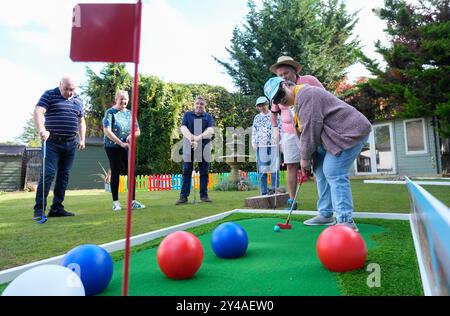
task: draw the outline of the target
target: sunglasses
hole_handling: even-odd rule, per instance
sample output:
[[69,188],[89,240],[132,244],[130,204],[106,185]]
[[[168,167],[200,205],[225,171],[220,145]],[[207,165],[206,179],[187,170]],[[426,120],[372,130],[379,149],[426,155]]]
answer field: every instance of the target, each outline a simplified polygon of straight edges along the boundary
[[283,101],[285,101],[284,99],[286,96],[286,92],[282,84],[280,84],[279,88],[276,94],[273,99],[273,103],[277,104],[284,103]]

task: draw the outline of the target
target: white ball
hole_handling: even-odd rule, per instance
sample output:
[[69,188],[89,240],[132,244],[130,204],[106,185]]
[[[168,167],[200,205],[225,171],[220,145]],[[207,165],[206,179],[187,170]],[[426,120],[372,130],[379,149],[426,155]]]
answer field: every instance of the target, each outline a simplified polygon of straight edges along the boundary
[[65,267],[57,265],[42,265],[28,270],[20,275],[11,282],[1,295],[4,296],[85,296],[85,291],[82,283],[78,275],[71,270]]

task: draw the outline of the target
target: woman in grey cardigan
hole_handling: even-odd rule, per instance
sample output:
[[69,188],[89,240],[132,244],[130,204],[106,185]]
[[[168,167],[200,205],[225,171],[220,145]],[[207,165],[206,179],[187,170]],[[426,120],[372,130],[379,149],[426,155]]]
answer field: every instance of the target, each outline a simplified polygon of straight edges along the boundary
[[349,176],[349,170],[359,154],[371,130],[371,124],[365,116],[354,108],[323,89],[307,85],[297,85],[277,77],[269,79],[264,86],[265,94],[271,102],[287,106],[294,106],[294,122],[299,132],[299,142],[302,171],[307,172],[310,168],[312,159],[319,198],[317,204],[318,216],[304,222],[305,225],[313,226],[318,225],[334,225],[336,222],[333,218],[333,210],[337,213],[336,219],[338,224],[346,225],[357,231],[358,229],[352,218],[353,204]]

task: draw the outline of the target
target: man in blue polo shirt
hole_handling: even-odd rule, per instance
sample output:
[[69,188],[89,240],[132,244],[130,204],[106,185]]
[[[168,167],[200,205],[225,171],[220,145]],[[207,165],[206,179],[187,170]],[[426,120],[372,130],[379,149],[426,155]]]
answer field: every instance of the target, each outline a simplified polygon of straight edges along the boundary
[[194,111],[190,111],[185,113],[182,121],[182,125],[180,129],[184,137],[183,150],[183,162],[182,167],[183,171],[182,186],[180,198],[176,203],[177,205],[187,203],[190,192],[192,175],[194,166],[194,162],[198,162],[200,177],[200,199],[204,202],[213,202],[209,199],[207,190],[209,178],[209,168],[211,160],[211,145],[210,141],[214,132],[214,120],[210,114],[205,112],[206,100],[200,96],[196,96],[194,103]]
[[[65,210],[63,204],[66,189],[68,184],[70,171],[74,160],[76,149],[83,150],[85,147],[85,142],[86,126],[84,118],[84,107],[82,99],[75,93],[76,85],[73,79],[69,77],[63,77],[60,83],[59,87],[45,92],[40,99],[37,104],[34,111],[34,118],[35,128],[38,130],[41,140],[46,142],[45,175],[41,175],[37,189],[34,210],[34,220],[40,221],[47,204],[47,197],[53,180],[56,174],[53,202],[47,217],[52,217],[73,216],[74,214]],[[45,197],[43,197],[42,186],[42,182],[43,176],[45,183]]]

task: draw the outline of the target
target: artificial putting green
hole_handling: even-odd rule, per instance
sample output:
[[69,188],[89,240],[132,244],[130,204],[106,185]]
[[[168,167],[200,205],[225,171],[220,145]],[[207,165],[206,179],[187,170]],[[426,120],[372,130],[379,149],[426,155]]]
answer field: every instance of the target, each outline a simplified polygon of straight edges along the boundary
[[[297,221],[292,221],[293,229],[281,231],[277,233],[273,231],[274,225],[283,219],[270,217],[247,219],[237,221],[246,231],[249,238],[249,245],[246,255],[238,259],[220,259],[215,256],[210,246],[211,230],[202,235],[198,236],[203,246],[205,254],[204,260],[200,269],[192,279],[186,280],[172,280],[168,278],[160,271],[156,259],[157,246],[133,253],[130,260],[130,277],[129,294],[143,296],[152,295],[195,296],[199,295],[210,296],[277,296],[322,295],[340,295],[344,294],[340,288],[338,274],[326,270],[318,260],[315,249],[317,238],[325,227],[308,227]],[[120,295],[121,291],[123,268],[123,260],[117,260],[114,265],[114,272],[113,277],[108,287],[101,295]],[[366,242],[369,252],[377,246],[373,237],[385,231],[382,226],[367,224],[359,224],[360,233]]]

